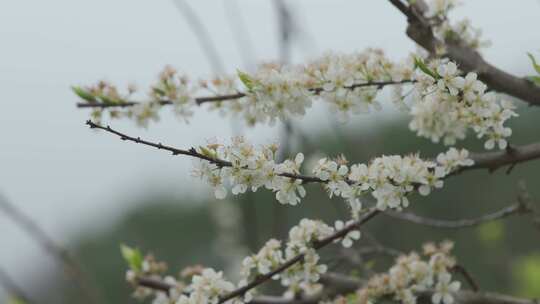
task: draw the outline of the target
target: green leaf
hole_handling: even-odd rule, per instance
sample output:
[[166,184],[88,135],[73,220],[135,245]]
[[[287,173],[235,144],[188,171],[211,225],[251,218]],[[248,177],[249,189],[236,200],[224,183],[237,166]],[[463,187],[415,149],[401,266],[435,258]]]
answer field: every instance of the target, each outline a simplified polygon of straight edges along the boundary
[[129,246],[122,244],[120,246],[122,256],[132,270],[137,271],[141,271],[142,269],[143,257],[141,253],[138,249],[129,247]]
[[239,70],[237,70],[238,77],[239,77],[242,82],[250,92],[253,88],[253,81],[248,74],[243,72]]
[[505,227],[503,223],[499,221],[492,221],[494,222],[489,222],[482,225],[477,228],[477,233],[480,240],[488,245],[492,245],[502,240],[504,236],[505,232]]
[[214,158],[216,158],[216,153],[214,151],[203,146],[199,146],[201,153],[202,154],[209,157]]
[[27,302],[20,298],[15,296],[13,296],[8,299],[7,304],[27,304]]
[[78,86],[72,86],[71,88],[73,92],[81,98],[87,101],[92,103],[97,102],[95,96],[86,90]]
[[540,76],[527,76],[526,79],[530,81],[539,86],[540,86]]
[[159,88],[153,87],[152,89],[155,94],[160,96],[164,96],[165,95],[165,91]]
[[531,53],[527,53],[527,54],[531,61],[534,68],[539,75],[540,73],[540,66],[537,62],[535,58]]
[[358,295],[355,293],[351,293],[347,295],[346,294],[346,299],[347,303],[346,301],[347,304],[358,303],[359,299],[358,301]]
[[438,79],[442,77],[437,73],[429,68],[421,58],[417,57],[415,59],[415,68],[419,68],[422,71],[428,75],[429,75],[435,79]]
[[540,297],[540,288],[537,286],[540,286],[540,254],[536,253],[536,254],[520,257],[514,265],[513,270],[514,275],[517,280],[516,285],[518,293],[523,296],[527,297],[536,298]]
[[116,99],[114,99],[104,95],[99,95],[99,97],[105,105],[106,104],[119,104],[124,102],[124,101]]

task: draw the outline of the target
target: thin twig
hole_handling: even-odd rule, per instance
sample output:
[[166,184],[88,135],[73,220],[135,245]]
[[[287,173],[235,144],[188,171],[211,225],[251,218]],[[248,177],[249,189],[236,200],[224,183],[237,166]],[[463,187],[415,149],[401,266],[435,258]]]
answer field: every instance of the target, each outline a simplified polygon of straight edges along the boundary
[[461,265],[457,264],[453,266],[451,270],[454,272],[461,274],[467,283],[471,288],[474,292],[478,292],[480,290],[478,284],[474,279],[470,273]]
[[[141,103],[140,102],[130,101],[113,103],[93,102],[80,102],[76,104],[78,108],[122,108],[134,106]],[[233,94],[211,96],[197,97],[196,96],[195,101],[197,105],[201,105],[205,103],[217,102],[235,100],[246,97],[245,93],[240,92]],[[404,80],[400,81],[373,81],[355,84],[344,88],[350,90],[363,87],[368,87],[372,86],[381,88],[386,86],[413,83],[413,80]],[[324,89],[317,87],[308,90],[316,95],[320,94]],[[169,100],[162,100],[155,103],[163,106],[166,105],[171,105],[174,103]]]
[[[125,134],[120,132],[113,129],[110,126],[104,127],[89,120],[85,123],[92,128],[100,129],[119,136],[121,140],[129,141],[167,151],[171,152],[174,155],[185,155],[200,159],[205,160],[220,167],[231,167],[232,163],[228,161],[222,160],[217,158],[213,158],[202,154],[198,152],[193,148],[187,150],[175,148],[174,147],[141,139],[140,136],[136,138]],[[279,176],[288,177],[288,178],[301,180],[305,183],[313,182],[324,183],[326,182],[319,178],[310,176],[306,176],[297,174],[285,173],[280,173]]]
[[487,222],[505,218],[517,214],[521,214],[531,212],[531,210],[527,209],[520,203],[515,203],[495,212],[484,215],[477,218],[454,220],[447,220],[435,219],[424,217],[412,213],[398,212],[389,210],[384,212],[385,215],[398,219],[429,227],[445,229],[458,229],[476,226]]
[[[535,159],[540,158],[540,142],[526,145],[514,147],[514,152],[510,155],[505,151],[478,153],[471,154],[470,158],[475,162],[472,166],[462,167],[446,177],[455,175],[469,170],[486,168],[492,170],[496,169],[505,165],[523,162]],[[194,148],[187,150],[177,148],[159,143],[144,140],[139,137],[133,137],[113,129],[109,126],[103,126],[89,120],[85,123],[91,128],[96,129],[100,129],[119,136],[121,140],[128,141],[144,145],[171,152],[174,155],[185,155],[205,160],[220,167],[230,167],[233,165],[228,161],[210,157],[197,152]],[[303,183],[328,183],[317,177],[298,174],[286,173],[280,173],[279,176],[288,177],[292,179],[302,180]],[[348,180],[349,185],[354,182]]]

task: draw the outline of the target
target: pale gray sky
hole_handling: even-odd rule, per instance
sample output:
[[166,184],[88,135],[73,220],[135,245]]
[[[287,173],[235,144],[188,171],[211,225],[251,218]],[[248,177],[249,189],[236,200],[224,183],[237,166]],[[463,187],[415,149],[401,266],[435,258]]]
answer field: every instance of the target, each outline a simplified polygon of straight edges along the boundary
[[[189,176],[190,161],[121,142],[109,136],[92,132],[83,125],[89,112],[76,109],[74,105],[77,100],[69,89],[70,85],[91,83],[102,78],[124,85],[132,81],[146,88],[165,64],[171,64],[197,77],[208,76],[211,70],[193,34],[170,0],[153,1],[133,0],[101,0],[85,1],[63,0],[38,1],[22,0],[2,0],[0,4],[0,146],[0,191],[61,241],[96,224],[105,224],[122,212],[133,198],[160,191],[186,196],[186,185],[190,186],[190,196],[205,188]],[[385,0],[304,0],[289,2],[296,10],[300,22],[313,39],[315,47],[310,47],[309,52],[297,47],[293,60],[299,61],[327,50],[350,51],[367,47],[382,47],[393,58],[401,58],[415,47],[404,34],[405,18]],[[520,75],[531,71],[525,52],[540,50],[540,5],[538,1],[468,0],[453,16],[468,16],[494,44],[484,52],[487,59],[502,68]],[[227,138],[232,134],[231,121],[207,113],[201,108],[188,126],[165,114],[162,121],[147,130],[135,128],[131,122],[114,122],[114,126],[130,133],[184,147],[200,144],[210,137]],[[271,60],[277,57],[277,37],[273,6],[269,0],[237,0],[253,43],[257,60]],[[34,267],[29,261],[41,254],[37,246],[8,219],[0,214],[0,264],[19,280]],[[223,7],[226,0],[199,0],[189,2],[207,26],[230,72],[243,65]],[[247,136],[261,141],[278,137],[278,127],[261,127],[247,132]],[[302,126],[314,127],[324,112],[319,107],[302,120]],[[373,117],[360,116],[356,119],[374,122]]]

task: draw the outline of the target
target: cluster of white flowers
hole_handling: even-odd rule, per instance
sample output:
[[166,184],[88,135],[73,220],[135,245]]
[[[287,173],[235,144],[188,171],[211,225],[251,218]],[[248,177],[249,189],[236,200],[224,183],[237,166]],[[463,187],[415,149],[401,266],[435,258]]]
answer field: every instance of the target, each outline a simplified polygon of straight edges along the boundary
[[[228,76],[194,82],[186,75],[179,73],[168,65],[160,75],[157,83],[150,88],[149,100],[121,109],[111,107],[111,118],[126,117],[135,119],[139,125],[146,126],[150,120],[158,120],[158,111],[163,104],[172,104],[176,115],[186,121],[193,115],[193,109],[197,104],[197,96],[203,92],[215,96],[233,95],[243,91],[245,96],[212,101],[209,109],[218,109],[220,113],[243,117],[248,125],[254,125],[258,123],[274,123],[276,120],[294,116],[303,116],[312,103],[312,99],[320,99],[328,102],[332,110],[338,113],[340,120],[345,120],[352,114],[369,112],[370,108],[381,109],[380,104],[374,99],[379,91],[384,85],[383,81],[388,83],[406,81],[412,76],[413,64],[404,65],[391,62],[380,49],[368,49],[362,52],[347,54],[328,53],[304,65],[260,64],[253,73],[238,72],[237,78]],[[105,82],[99,84],[115,89],[96,91],[96,86],[73,88],[79,96],[92,104],[116,105],[129,104],[129,98],[134,90],[128,95],[120,95],[116,87]],[[94,112],[95,119],[101,118],[102,110],[98,107]],[[239,88],[239,83],[243,83],[243,89]]]
[[[455,260],[450,254],[453,244],[450,242],[443,242],[439,246],[429,243],[424,246],[424,252],[425,260],[418,254],[414,252],[407,255],[403,255],[397,258],[395,265],[391,267],[387,273],[376,275],[371,278],[366,285],[348,298],[354,299],[354,303],[366,304],[371,303],[375,303],[379,298],[391,296],[396,301],[407,304],[413,304],[417,303],[417,294],[423,292],[432,290],[432,304],[454,304],[454,295],[460,288],[460,282],[456,281],[452,281],[451,270],[455,264]],[[330,304],[347,303],[343,301],[344,297],[340,297],[332,301],[324,303]]]
[[[380,49],[368,49],[363,52],[348,54],[340,54],[328,53],[307,65],[305,71],[314,87],[323,88],[314,92],[318,98],[330,104],[330,110],[335,113],[340,121],[347,121],[352,114],[369,113],[371,109],[380,110],[382,105],[375,99],[385,82],[392,83],[399,87],[399,82],[411,80],[414,66],[410,64],[400,64],[390,61]],[[375,85],[361,85],[371,83]]]
[[[318,282],[321,274],[326,272],[327,266],[319,263],[320,258],[316,251],[312,246],[314,242],[322,240],[334,234],[336,230],[320,221],[302,219],[298,225],[293,227],[289,233],[289,240],[283,250],[280,242],[273,239],[269,240],[261,250],[257,253],[244,259],[243,265],[241,273],[243,278],[239,286],[244,286],[250,280],[255,278],[260,275],[265,275],[276,269],[280,265],[300,254],[305,255],[302,260],[281,273],[275,275],[271,278],[275,280],[280,280],[282,285],[288,289],[285,293],[285,297],[291,298],[300,293],[307,295],[312,295],[320,291],[322,287]],[[355,239],[359,239],[359,231],[355,230],[348,233],[357,236]],[[245,296],[246,301],[252,298],[252,291]],[[347,235],[344,239],[350,238]],[[340,227],[341,230],[346,227]]]
[[[333,235],[345,226],[335,229],[319,221],[304,219],[290,230],[289,239],[284,249],[279,241],[271,239],[256,253],[244,259],[241,269],[241,279],[237,285],[225,279],[222,272],[200,266],[186,268],[181,274],[182,278],[192,278],[188,285],[170,276],[163,277],[164,268],[163,263],[156,262],[152,256],[145,258],[142,269],[135,271],[130,269],[127,273],[127,278],[136,288],[135,296],[142,298],[153,296],[152,304],[198,304],[203,303],[218,304],[224,297],[263,275],[267,275],[301,253],[304,257],[292,266],[272,276],[272,280],[279,280],[286,289],[284,297],[289,299],[299,296],[311,296],[321,293],[322,285],[318,283],[320,276],[327,271],[327,266],[319,263],[320,258],[312,244]],[[366,304],[373,303],[379,298],[391,296],[395,300],[408,304],[416,304],[418,293],[432,291],[432,304],[454,304],[454,294],[460,290],[460,283],[452,280],[451,272],[456,264],[455,259],[450,254],[454,244],[446,241],[438,245],[431,243],[425,244],[423,248],[424,259],[415,252],[397,257],[395,265],[385,273],[372,276],[364,287],[356,291],[354,295],[347,295],[348,299],[354,298],[355,303]],[[138,285],[138,279],[143,277],[162,281],[172,287],[168,292],[158,291]],[[257,292],[255,288],[249,290],[240,297],[233,298],[226,303],[239,304],[249,303]],[[334,300],[323,302],[329,304],[344,303],[341,295]],[[349,234],[358,232],[353,230]]]
[[[427,1],[428,8],[425,13],[425,17],[432,21],[435,36],[442,41],[451,42],[458,42],[469,47],[476,49],[487,47],[491,44],[488,40],[482,40],[482,30],[473,27],[470,20],[466,18],[453,24],[448,17],[448,15],[453,9],[461,4],[461,2],[456,0],[433,0],[428,2]],[[442,44],[437,51],[441,54],[445,54],[445,48]]]
[[510,118],[517,115],[511,102],[498,99],[496,94],[492,92],[486,92],[486,85],[477,79],[477,75],[471,72],[464,77],[460,76],[460,72],[454,62],[441,60],[435,60],[426,65],[422,62],[417,63],[423,66],[415,75],[416,80],[414,93],[416,101],[412,104],[411,113],[413,118],[409,125],[412,131],[416,131],[417,135],[429,138],[435,143],[442,139],[446,145],[454,145],[456,140],[465,138],[467,129],[473,129],[479,138],[486,137],[485,148],[492,149],[497,143],[501,150],[507,147],[506,138],[512,134],[511,129],[503,124]]
[[247,101],[243,105],[243,114],[246,121],[251,125],[268,122],[272,124],[278,119],[283,119],[294,116],[303,116],[312,103],[309,92],[307,79],[301,71],[302,67],[298,66],[283,66],[275,64],[263,64],[252,74],[241,73],[240,78],[246,88]]
[[217,272],[213,269],[207,268],[200,274],[192,276],[192,281],[190,285],[188,285],[184,291],[188,293],[188,295],[183,294],[179,296],[175,303],[176,304],[199,304],[203,303],[208,304],[216,304],[220,302],[220,297],[234,290],[236,285],[224,279],[222,272]]
[[[180,275],[180,279],[170,276],[164,276],[167,267],[165,263],[156,261],[152,255],[148,255],[138,264],[133,264],[133,256],[129,257],[124,255],[131,267],[126,274],[126,280],[135,287],[134,296],[139,299],[143,299],[149,297],[153,297],[152,304],[199,304],[203,303],[210,304],[217,304],[222,296],[233,291],[236,287],[234,284],[224,279],[222,272],[217,272],[213,269],[200,266],[190,267],[183,270]],[[150,280],[171,286],[167,291],[145,287],[140,284],[140,279]],[[230,302],[232,304],[240,304],[244,302],[235,300]],[[140,253],[130,248],[126,248],[139,256]],[[186,284],[183,282],[187,279],[191,279],[191,284]]]
[[[490,149],[497,145],[504,150],[512,130],[504,125],[505,121],[516,114],[510,102],[499,100],[494,92],[485,93],[487,89],[474,72],[462,75],[455,63],[444,59],[435,59],[415,73],[420,55],[411,55],[401,62],[390,61],[382,50],[369,48],[363,51],[347,54],[327,53],[305,64],[290,65],[262,64],[252,72],[238,72],[236,76],[216,77],[210,80],[193,81],[187,76],[167,66],[152,87],[146,101],[134,104],[129,100],[136,89],[131,85],[126,94],[120,94],[116,86],[102,81],[94,86],[73,88],[75,93],[94,108],[93,116],[96,121],[101,118],[103,110],[108,110],[111,118],[124,117],[133,118],[141,127],[159,119],[158,111],[166,104],[171,104],[177,116],[186,121],[193,115],[202,95],[210,98],[210,109],[217,110],[222,114],[242,118],[249,126],[261,123],[273,123],[280,119],[303,116],[314,100],[321,100],[329,105],[331,111],[336,113],[339,120],[346,121],[352,115],[381,109],[381,105],[377,100],[378,93],[388,84],[393,88],[393,100],[399,109],[407,110],[412,117],[410,128],[420,136],[450,145],[465,137],[467,129],[473,129],[479,137],[486,137],[485,148]],[[432,25],[436,37],[443,42],[462,44],[476,49],[489,44],[480,38],[481,31],[473,28],[467,19],[451,25],[447,14],[460,3],[455,0],[431,0],[424,15]],[[402,94],[403,86],[415,83],[408,94]],[[439,55],[443,57],[446,52],[444,43],[438,46]],[[404,103],[405,96],[409,96],[410,103]]]
[[[302,116],[315,98],[326,101],[341,120],[346,120],[351,114],[368,112],[372,109],[381,109],[375,97],[385,82],[393,84],[395,101],[400,109],[408,109],[412,119],[409,126],[417,135],[429,138],[436,143],[442,139],[445,144],[451,145],[464,138],[468,129],[473,129],[479,137],[487,137],[485,148],[490,149],[497,145],[503,150],[507,144],[506,138],[511,135],[511,129],[503,125],[510,117],[517,116],[511,103],[498,98],[494,92],[486,93],[486,85],[477,79],[477,75],[471,72],[463,76],[454,62],[442,59],[433,60],[427,64],[416,57],[410,56],[403,63],[397,64],[389,61],[380,50],[369,49],[364,52],[349,54],[328,54],[304,66],[285,67],[271,64],[262,65],[256,72],[250,75],[239,71],[239,76],[245,87],[245,97],[239,99],[216,101],[211,102],[211,108],[221,112],[243,117],[251,125],[262,122],[272,123],[285,117]],[[197,103],[194,95],[202,88],[213,94],[225,96],[238,93],[235,80],[231,77],[217,78],[195,84],[168,66],[161,75],[158,83],[152,87],[151,100],[128,107],[125,111],[111,110],[111,115],[115,117],[127,116],[133,118],[141,125],[147,125],[149,120],[158,120],[158,111],[164,103],[172,103],[176,114],[186,120],[193,115],[193,108]],[[113,85],[101,82],[96,86],[85,89],[75,88],[80,96],[85,96],[90,103],[120,104],[128,102],[127,97],[132,95],[121,96]],[[402,94],[403,81],[414,82],[408,104]],[[415,66],[422,66],[415,72]],[[94,113],[102,113],[99,109]]]
[[[170,304],[170,299],[180,297],[185,288],[183,283],[172,276],[166,276],[162,275],[166,272],[168,266],[163,262],[157,261],[153,255],[146,255],[138,267],[131,265],[131,267],[126,273],[126,279],[135,289],[133,296],[138,299],[142,299],[153,296],[154,297],[153,304]],[[138,278],[143,277],[160,281],[162,281],[172,287],[167,292],[154,290],[152,289],[143,287],[138,284]],[[128,250],[133,250],[129,248]]]
[[237,137],[232,140],[232,145],[226,146],[214,143],[198,148],[198,152],[213,159],[226,160],[231,166],[224,166],[204,160],[195,160],[194,176],[199,177],[207,182],[213,187],[216,198],[221,199],[225,197],[227,192],[224,183],[228,183],[232,188],[231,192],[235,195],[243,193],[249,190],[254,192],[262,187],[274,191],[279,202],[285,204],[296,205],[306,193],[301,180],[280,176],[285,173],[295,175],[300,173],[300,167],[304,159],[303,153],[297,154],[294,160],[286,160],[281,163],[276,163],[276,153],[279,147],[275,144],[267,145],[257,149],[242,137]]
[[[191,278],[191,283],[187,284],[171,276],[162,276],[166,268],[164,263],[158,262],[151,256],[147,256],[138,268],[127,270],[126,279],[136,287],[135,295],[140,298],[154,296],[153,304],[198,304],[202,303],[215,304],[223,297],[237,289],[245,286],[262,275],[266,275],[275,270],[283,264],[301,255],[305,256],[295,264],[281,272],[274,275],[272,279],[279,280],[286,289],[285,297],[291,298],[299,294],[312,295],[320,291],[322,287],[318,282],[321,274],[327,272],[327,266],[319,263],[320,258],[314,247],[315,242],[323,240],[343,229],[348,229],[352,222],[346,224],[337,220],[335,229],[320,221],[307,219],[302,219],[299,224],[291,228],[287,244],[283,249],[279,240],[271,239],[255,254],[248,256],[243,260],[240,273],[241,279],[237,285],[225,279],[222,272],[217,272],[211,268],[193,267],[185,269],[181,274],[183,278]],[[167,293],[138,285],[138,279],[143,277],[165,282],[173,287]],[[336,239],[335,243],[341,241],[344,247],[351,247],[353,240],[359,240],[360,234],[359,230],[352,229],[341,239]],[[233,299],[229,303],[239,304],[251,302],[257,289],[250,289],[241,297]]]
[[436,162],[423,160],[418,155],[402,156],[397,155],[377,157],[368,164],[356,164],[348,168],[342,157],[332,161],[325,159],[321,159],[313,171],[319,178],[328,182],[325,186],[330,195],[339,195],[348,201],[353,211],[358,210],[361,206],[359,198],[369,192],[377,201],[377,209],[382,210],[389,208],[400,209],[408,206],[409,202],[407,196],[416,190],[422,195],[428,195],[432,188],[441,188],[443,184],[442,179],[451,172],[461,167],[473,165],[473,161],[468,158],[468,151],[463,149],[459,151],[452,147],[448,152],[439,154]]
[[[409,206],[408,195],[416,191],[423,195],[428,195],[432,189],[442,187],[444,177],[459,168],[473,165],[473,161],[468,158],[468,150],[451,148],[447,152],[439,154],[436,161],[423,160],[417,155],[401,156],[397,155],[376,157],[368,164],[355,164],[349,167],[344,157],[333,160],[326,158],[320,159],[313,169],[314,175],[327,191],[330,197],[335,195],[344,198],[349,204],[355,219],[362,206],[359,198],[370,193],[377,201],[377,209],[384,210],[388,208],[400,209]],[[229,184],[234,195],[244,193],[249,190],[254,192],[263,187],[276,193],[276,198],[281,204],[297,205],[306,194],[302,178],[309,178],[301,174],[300,168],[304,159],[303,153],[297,154],[294,160],[286,160],[280,164],[276,162],[276,152],[279,147],[275,144],[263,146],[258,150],[242,137],[232,139],[232,144],[228,146],[214,143],[198,148],[197,152],[219,162],[212,162],[202,159],[195,159],[194,176],[201,178],[213,187],[216,198],[223,199],[228,191],[225,184]],[[222,161],[226,162],[231,166],[223,166]]]

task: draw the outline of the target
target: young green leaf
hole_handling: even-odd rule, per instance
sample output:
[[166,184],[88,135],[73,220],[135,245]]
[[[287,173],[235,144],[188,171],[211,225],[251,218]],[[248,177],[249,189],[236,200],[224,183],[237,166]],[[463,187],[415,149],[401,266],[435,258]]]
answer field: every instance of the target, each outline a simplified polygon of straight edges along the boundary
[[247,91],[252,91],[253,87],[253,81],[248,74],[238,70],[237,72],[238,76],[242,82],[246,87],[249,90]]
[[416,57],[415,60],[415,68],[419,68],[422,71],[428,75],[429,75],[435,79],[437,79],[441,78],[439,74],[427,67],[427,66],[423,60],[423,59]]
[[72,91],[81,98],[89,102],[97,102],[97,101],[94,95],[93,95],[86,90],[78,86],[72,86]]
[[103,102],[105,104],[119,104],[125,102],[123,101],[118,99],[114,99],[104,95],[99,95],[99,97]]
[[154,87],[152,89],[155,94],[160,96],[164,96],[166,94],[165,91],[164,91],[161,89]]
[[527,54],[531,61],[534,68],[539,75],[540,73],[540,66],[537,62],[535,58],[531,53],[527,53]]
[[124,259],[128,264],[131,269],[135,271],[141,271],[142,269],[143,258],[141,253],[138,249],[132,248],[121,243],[120,247],[122,255]]

